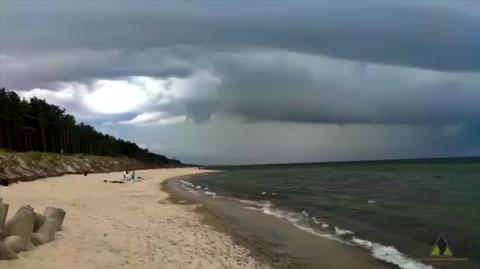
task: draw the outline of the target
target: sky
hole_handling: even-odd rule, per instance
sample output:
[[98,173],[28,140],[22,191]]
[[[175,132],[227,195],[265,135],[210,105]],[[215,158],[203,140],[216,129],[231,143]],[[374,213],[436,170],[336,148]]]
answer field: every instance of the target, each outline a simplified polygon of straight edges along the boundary
[[12,1],[0,0],[0,86],[15,90],[24,98],[39,97],[63,107],[79,121],[89,123],[99,130],[133,142],[154,152],[177,158],[186,163],[207,164],[244,164],[331,161],[480,155],[480,1],[243,1],[239,2],[201,1]]

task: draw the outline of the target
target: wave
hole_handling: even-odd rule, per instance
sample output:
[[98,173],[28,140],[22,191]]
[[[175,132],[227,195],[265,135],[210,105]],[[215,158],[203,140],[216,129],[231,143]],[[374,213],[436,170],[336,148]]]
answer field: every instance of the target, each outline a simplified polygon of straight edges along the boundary
[[353,236],[352,240],[356,245],[361,247],[367,250],[371,251],[372,256],[376,258],[385,262],[397,265],[401,268],[408,269],[429,269],[434,267],[421,263],[413,260],[407,257],[392,246],[386,246],[366,240],[360,239]]
[[207,195],[214,197],[217,195],[215,192],[205,191],[204,194]]
[[285,219],[291,223],[297,228],[314,235],[336,241],[351,246],[357,246],[370,251],[372,256],[379,260],[395,265],[403,269],[432,269],[432,265],[427,265],[408,257],[392,246],[385,246],[381,244],[357,238],[352,235],[356,234],[352,231],[344,229],[334,226],[334,233],[320,232],[309,223],[312,223],[325,229],[330,227],[330,225],[315,217],[309,218],[308,212],[304,211],[297,213],[285,211],[274,207],[270,201],[264,201],[260,209],[252,207],[244,207],[248,209],[260,210],[265,214],[274,216],[280,218]]
[[186,187],[195,188],[195,185],[193,183],[183,180],[179,180],[179,181],[181,184],[181,186]]
[[336,234],[340,236],[352,235],[355,233],[349,230],[341,229],[336,226],[334,227],[335,233]]
[[262,212],[264,214],[287,220],[295,227],[310,234],[330,240],[336,241],[346,245],[359,247],[370,252],[373,257],[384,262],[396,265],[402,269],[433,269],[433,266],[424,264],[413,259],[402,253],[392,246],[386,246],[379,243],[373,242],[355,237],[355,232],[330,225],[319,218],[311,215],[306,211],[298,212],[292,212],[275,207],[269,200],[259,201],[255,201],[224,196],[220,196],[213,192],[209,191],[207,186],[195,185],[188,181],[180,180],[181,186],[185,189],[191,192],[197,192],[202,191],[203,194],[214,198],[221,198],[236,201],[245,205],[241,208]]
[[188,181],[184,180],[179,180],[180,186],[182,188],[188,192],[190,193],[197,194],[202,194],[215,198],[217,197],[217,193],[209,190],[207,186],[196,185]]

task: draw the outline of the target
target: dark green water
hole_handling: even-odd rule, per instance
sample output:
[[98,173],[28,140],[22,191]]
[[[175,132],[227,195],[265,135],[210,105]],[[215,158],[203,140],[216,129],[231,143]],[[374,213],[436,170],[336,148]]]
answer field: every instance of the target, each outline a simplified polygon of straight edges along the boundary
[[328,231],[341,237],[352,236],[351,234],[343,235],[341,230],[335,231],[334,227],[354,232],[354,237],[394,247],[401,252],[415,259],[428,258],[433,244],[440,234],[446,238],[455,257],[465,257],[469,259],[468,265],[463,262],[460,267],[477,267],[480,260],[478,248],[480,244],[480,158],[461,158],[425,161],[397,161],[362,163],[254,166],[246,167],[221,167],[222,173],[195,176],[193,183],[221,195],[271,203],[267,213],[293,216],[301,212],[303,222],[319,231]]

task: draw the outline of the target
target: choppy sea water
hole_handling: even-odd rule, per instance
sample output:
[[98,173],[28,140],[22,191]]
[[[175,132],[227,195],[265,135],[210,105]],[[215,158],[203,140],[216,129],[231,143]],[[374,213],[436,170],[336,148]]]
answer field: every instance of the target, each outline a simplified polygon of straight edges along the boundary
[[[479,268],[480,221],[480,158],[459,158],[454,159],[356,163],[317,164],[299,165],[274,165],[231,167],[220,167],[222,172],[195,176],[188,180],[182,180],[181,184],[185,188],[208,196],[235,199],[243,204],[246,209],[262,212],[290,222],[295,227],[309,234],[363,249],[380,261],[402,268]],[[453,255],[438,257],[432,256],[431,252],[439,236],[444,236]]]

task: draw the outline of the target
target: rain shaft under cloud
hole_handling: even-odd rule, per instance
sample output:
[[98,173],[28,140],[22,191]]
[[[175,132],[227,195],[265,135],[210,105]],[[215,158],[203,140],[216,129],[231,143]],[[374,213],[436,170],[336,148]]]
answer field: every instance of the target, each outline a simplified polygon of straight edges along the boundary
[[[480,93],[479,65],[480,61],[479,2],[342,2],[333,4],[324,2],[238,2],[234,3],[204,2],[126,2],[120,6],[109,2],[1,2],[0,15],[0,85],[17,90],[23,97],[37,96],[64,107],[79,119],[93,124],[105,131],[144,144],[153,150],[200,162],[276,162],[479,154],[478,132]],[[228,130],[237,130],[250,140],[240,139]],[[226,146],[230,138],[235,145]],[[296,130],[295,136],[286,135]]]

